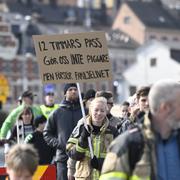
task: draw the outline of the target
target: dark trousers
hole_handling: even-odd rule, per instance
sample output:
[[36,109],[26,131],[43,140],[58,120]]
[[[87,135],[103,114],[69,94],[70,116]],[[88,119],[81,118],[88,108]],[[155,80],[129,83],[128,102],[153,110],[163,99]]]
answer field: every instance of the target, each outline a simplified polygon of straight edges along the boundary
[[57,176],[57,180],[68,180],[67,175],[67,162],[56,162]]

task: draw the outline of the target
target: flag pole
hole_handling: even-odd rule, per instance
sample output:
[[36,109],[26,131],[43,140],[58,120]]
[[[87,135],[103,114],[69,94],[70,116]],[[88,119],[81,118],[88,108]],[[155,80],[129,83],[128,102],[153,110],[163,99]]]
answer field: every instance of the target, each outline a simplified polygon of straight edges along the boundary
[[[80,87],[79,83],[75,83],[77,84],[77,86],[79,97],[80,104],[83,117],[84,124],[86,129],[88,130],[86,131],[89,131],[87,127],[86,117],[83,103],[82,99],[81,90],[80,92]],[[91,138],[89,135],[88,140],[88,144],[90,152],[91,158],[92,159],[94,155],[92,145]]]

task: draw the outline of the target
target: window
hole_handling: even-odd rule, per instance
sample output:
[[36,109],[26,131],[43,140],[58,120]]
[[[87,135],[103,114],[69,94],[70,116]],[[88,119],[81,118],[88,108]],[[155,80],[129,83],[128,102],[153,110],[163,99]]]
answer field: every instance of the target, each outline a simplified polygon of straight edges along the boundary
[[179,41],[178,37],[173,37],[173,41],[178,42]]
[[135,94],[136,92],[136,86],[130,86],[129,88],[130,94],[131,96]]
[[17,70],[18,70],[22,68],[22,65],[20,61],[18,61],[17,60],[16,65]]
[[6,25],[0,25],[0,31],[3,32],[9,32],[9,27]]
[[126,59],[124,59],[124,66],[127,67],[128,65],[128,60]]
[[157,59],[155,58],[151,58],[150,61],[150,65],[151,67],[155,67],[157,64]]
[[114,59],[113,64],[113,72],[116,72],[117,70],[117,64],[116,59]]
[[154,35],[150,35],[150,37],[148,38],[152,39],[156,39],[156,36]]
[[7,72],[12,72],[12,62],[4,62],[3,65],[3,69]]
[[165,36],[164,35],[161,39],[164,41],[167,41],[169,39]]
[[131,19],[130,16],[125,16],[124,19],[124,24],[130,24]]

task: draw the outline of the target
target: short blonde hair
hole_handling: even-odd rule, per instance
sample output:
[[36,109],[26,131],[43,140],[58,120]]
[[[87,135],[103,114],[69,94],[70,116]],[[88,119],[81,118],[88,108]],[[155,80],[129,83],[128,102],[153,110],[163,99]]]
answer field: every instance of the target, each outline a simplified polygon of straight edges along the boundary
[[7,168],[14,171],[18,173],[20,173],[24,170],[26,170],[32,175],[34,174],[37,168],[39,160],[39,158],[38,154],[36,150],[32,145],[28,144],[15,144],[10,150],[7,155],[6,164],[7,164]]
[[91,116],[92,109],[95,104],[100,102],[105,104],[106,111],[108,111],[107,101],[106,98],[102,97],[95,97],[91,102],[89,108],[89,113]]

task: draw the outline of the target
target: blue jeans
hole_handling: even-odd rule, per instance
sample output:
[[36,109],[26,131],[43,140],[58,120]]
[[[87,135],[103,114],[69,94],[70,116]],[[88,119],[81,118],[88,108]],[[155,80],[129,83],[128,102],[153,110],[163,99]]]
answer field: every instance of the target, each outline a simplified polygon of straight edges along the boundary
[[67,173],[67,162],[56,162],[57,177],[57,180],[68,180]]

